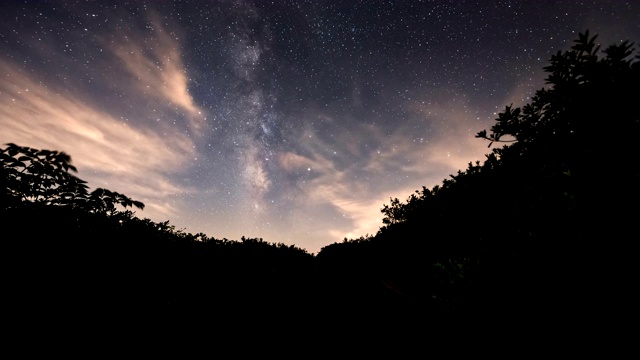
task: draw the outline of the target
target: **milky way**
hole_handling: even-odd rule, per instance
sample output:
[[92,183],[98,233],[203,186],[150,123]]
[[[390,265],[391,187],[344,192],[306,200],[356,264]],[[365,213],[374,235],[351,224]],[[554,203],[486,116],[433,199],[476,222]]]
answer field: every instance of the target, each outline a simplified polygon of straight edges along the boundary
[[552,54],[569,48],[579,32],[590,30],[604,46],[625,40],[640,42],[640,1],[131,1],[127,2],[5,1],[0,6],[0,142],[68,152],[90,187],[105,187],[146,203],[146,208],[136,214],[157,221],[169,221],[178,229],[219,238],[261,237],[266,241],[294,244],[316,254],[323,245],[376,232],[382,224],[380,209],[391,197],[403,199],[418,189],[434,186],[471,161],[482,160],[489,148],[473,135],[491,126],[504,105],[526,103],[535,90],[545,86],[543,68]]

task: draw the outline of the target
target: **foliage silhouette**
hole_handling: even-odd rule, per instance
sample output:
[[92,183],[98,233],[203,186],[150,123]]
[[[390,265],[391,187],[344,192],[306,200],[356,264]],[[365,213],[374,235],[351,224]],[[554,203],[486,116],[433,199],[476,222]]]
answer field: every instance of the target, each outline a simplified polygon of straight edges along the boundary
[[107,324],[134,329],[183,329],[205,323],[230,334],[246,333],[248,324],[266,334],[275,322],[293,329],[342,331],[385,339],[414,335],[423,340],[427,328],[449,335],[503,325],[513,333],[543,324],[547,332],[583,329],[588,332],[600,320],[626,316],[632,304],[635,225],[638,215],[640,169],[635,165],[640,157],[640,113],[632,105],[639,99],[640,59],[628,41],[599,50],[595,37],[585,31],[570,50],[554,54],[546,67],[548,88],[539,89],[528,104],[521,107],[506,106],[490,130],[476,134],[494,146],[483,162],[477,161],[432,188],[422,187],[404,201],[394,198],[382,207],[383,225],[377,233],[325,246],[316,256],[296,247],[243,237],[238,241],[185,232],[166,222],[138,218],[129,208],[144,208],[144,204],[103,188],[89,192],[87,184],[69,172],[76,172],[67,153],[12,145],[0,150],[2,252],[7,260],[7,278],[4,288],[17,330],[37,324],[70,324],[94,330]]
[[[50,330],[53,335],[56,326],[83,329],[72,336],[84,337],[116,327],[120,335],[132,331],[158,331],[161,336],[194,325],[194,320],[213,323],[231,333],[250,321],[256,326],[278,320],[296,322],[299,307],[310,302],[313,290],[308,281],[312,277],[313,256],[301,248],[244,237],[239,241],[213,238],[201,233],[193,234],[177,229],[167,221],[159,222],[138,218],[129,208],[144,208],[143,203],[104,188],[89,192],[87,183],[71,173],[77,171],[66,153],[8,144],[0,153],[2,164],[0,171],[0,226],[2,233],[1,251],[5,258],[5,309],[9,309],[6,325],[13,326],[16,332],[29,332],[33,326]],[[289,304],[286,312],[271,309],[285,309],[284,304]]]
[[[479,131],[477,137],[502,146],[491,150],[483,162],[469,163],[468,167],[430,189],[418,190],[403,202],[396,198],[383,206],[383,227],[369,240],[333,244],[322,249],[317,258],[329,263],[346,263],[369,276],[371,282],[393,284],[397,290],[441,314],[447,312],[461,318],[481,317],[485,320],[525,323],[563,320],[573,328],[605,316],[605,312],[624,314],[628,307],[632,247],[627,239],[638,234],[634,225],[638,216],[640,170],[635,165],[640,157],[640,113],[633,105],[640,97],[640,62],[630,42],[615,43],[602,51],[588,31],[579,35],[571,49],[552,56],[546,68],[548,88],[539,89],[524,107],[506,106],[489,131]],[[358,254],[344,259],[345,254]]]
[[73,175],[69,171],[77,172],[76,167],[71,164],[71,157],[63,152],[47,150],[40,150],[8,143],[6,148],[0,150],[0,161],[2,165],[0,176],[2,183],[2,196],[1,200],[5,208],[17,206],[25,202],[36,203],[46,205],[56,205],[84,209],[91,212],[98,212],[112,214],[116,211],[116,205],[120,205],[125,208],[130,207],[144,208],[144,204],[117,193],[99,187],[89,194],[86,182]]

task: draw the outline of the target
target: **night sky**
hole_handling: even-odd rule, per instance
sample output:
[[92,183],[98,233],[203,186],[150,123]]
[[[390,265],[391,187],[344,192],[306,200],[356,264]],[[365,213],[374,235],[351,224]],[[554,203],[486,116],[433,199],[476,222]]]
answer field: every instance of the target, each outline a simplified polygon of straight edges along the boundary
[[552,54],[569,48],[579,32],[589,29],[603,46],[626,40],[640,42],[640,0],[629,1],[363,1],[2,1],[0,8],[0,145],[12,142],[19,145],[67,152],[91,188],[104,187],[145,203],[145,210],[136,210],[137,216],[159,222],[169,220],[178,230],[237,240],[244,236],[295,245],[315,254],[326,244],[376,233],[382,224],[381,208],[391,197],[403,199],[423,186],[430,188],[490,151],[487,142],[473,137],[478,131],[489,128],[507,104],[522,105],[545,82],[543,69]]

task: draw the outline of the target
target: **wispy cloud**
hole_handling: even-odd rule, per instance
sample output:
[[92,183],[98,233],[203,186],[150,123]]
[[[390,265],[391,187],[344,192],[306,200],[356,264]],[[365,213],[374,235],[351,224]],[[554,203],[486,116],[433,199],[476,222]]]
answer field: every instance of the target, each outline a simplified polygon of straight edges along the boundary
[[[317,138],[309,131],[302,134],[299,143],[307,145],[298,152],[288,152],[281,154],[279,164],[283,170],[293,174],[302,174],[309,171],[309,175],[297,184],[302,190],[297,206],[303,209],[326,205],[341,221],[327,224],[323,222],[322,235],[325,239],[355,238],[367,234],[375,234],[383,224],[381,209],[392,198],[398,197],[402,200],[423,186],[432,187],[460,169],[464,170],[469,162],[482,159],[487,151],[486,144],[473,136],[481,129],[472,128],[472,124],[479,124],[472,116],[474,112],[464,108],[467,104],[454,101],[427,106],[419,102],[409,104],[408,108],[415,118],[405,124],[400,124],[394,133],[385,136],[376,126],[361,125],[351,131],[349,144],[332,144]],[[416,133],[416,122],[424,124],[435,121],[445,126],[437,126],[437,133],[424,134]],[[334,153],[326,149],[342,148],[351,161],[329,156]],[[356,143],[374,144],[368,150]]]
[[425,104],[421,102],[416,102],[409,104],[409,109],[421,119],[425,121],[432,121],[438,124],[437,128],[430,138],[428,142],[422,141],[415,151],[409,151],[406,156],[410,159],[404,171],[424,172],[428,169],[437,169],[441,176],[438,182],[458,170],[464,170],[467,166],[468,162],[478,160],[484,161],[484,154],[488,153],[487,143],[475,137],[478,131],[489,128],[493,122],[483,115],[483,120],[477,118],[478,111],[472,108],[464,97],[456,100],[451,100],[440,103]]
[[136,32],[123,32],[118,34],[116,43],[105,43],[122,63],[127,72],[133,77],[133,84],[140,91],[150,97],[157,97],[160,101],[167,102],[183,112],[190,121],[191,128],[196,132],[203,126],[205,120],[205,111],[195,103],[188,89],[188,77],[182,59],[179,42],[175,34],[167,32],[157,17],[151,16],[152,31],[146,37]]
[[178,130],[167,127],[152,129],[133,126],[126,122],[92,106],[92,102],[85,99],[79,94],[71,94],[60,89],[54,84],[44,85],[36,78],[21,72],[15,64],[0,60],[0,73],[3,77],[0,88],[0,140],[2,144],[10,142],[30,147],[63,151],[68,153],[79,170],[79,176],[88,181],[91,187],[105,187],[146,203],[145,216],[167,217],[174,211],[166,199],[185,190],[169,180],[166,175],[185,166],[187,159],[192,156],[193,148],[191,140]]
[[[0,143],[11,142],[31,147],[64,151],[71,155],[82,179],[87,180],[92,188],[105,187],[144,202],[146,206],[142,214],[155,220],[166,220],[177,214],[182,206],[181,194],[195,192],[173,180],[181,171],[187,171],[191,161],[196,157],[193,135],[204,133],[200,129],[206,119],[206,114],[194,101],[188,91],[188,76],[183,63],[179,40],[175,32],[169,32],[157,16],[150,16],[150,26],[145,31],[127,30],[105,31],[94,38],[113,56],[103,53],[98,65],[84,71],[91,82],[79,80],[71,84],[64,83],[36,71],[24,72],[19,64],[0,58],[0,74],[3,78],[0,87]],[[40,51],[32,56],[46,58],[51,67],[61,64],[67,64],[75,59],[70,53]],[[113,89],[128,95],[123,97],[109,97],[109,102],[103,102],[99,89]],[[169,121],[149,122],[163,116],[186,120],[191,138],[179,124]],[[103,68],[111,69],[109,77],[103,76]]]

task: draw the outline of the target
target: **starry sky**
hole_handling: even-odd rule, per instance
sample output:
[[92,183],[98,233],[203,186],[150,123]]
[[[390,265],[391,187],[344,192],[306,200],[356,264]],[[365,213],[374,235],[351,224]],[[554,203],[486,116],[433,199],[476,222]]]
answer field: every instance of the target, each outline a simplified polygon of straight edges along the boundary
[[145,210],[136,210],[137,216],[159,222],[167,220],[178,229],[217,238],[259,237],[269,242],[293,244],[314,254],[327,244],[376,233],[382,224],[381,208],[393,197],[404,199],[422,186],[431,187],[489,152],[486,142],[473,137],[478,131],[489,128],[507,104],[522,105],[545,83],[543,68],[552,54],[569,48],[579,32],[589,29],[603,46],[626,40],[640,42],[640,1],[515,1],[354,1],[24,1],[2,0],[0,10],[0,142],[67,152],[91,188],[104,187],[145,203]]

